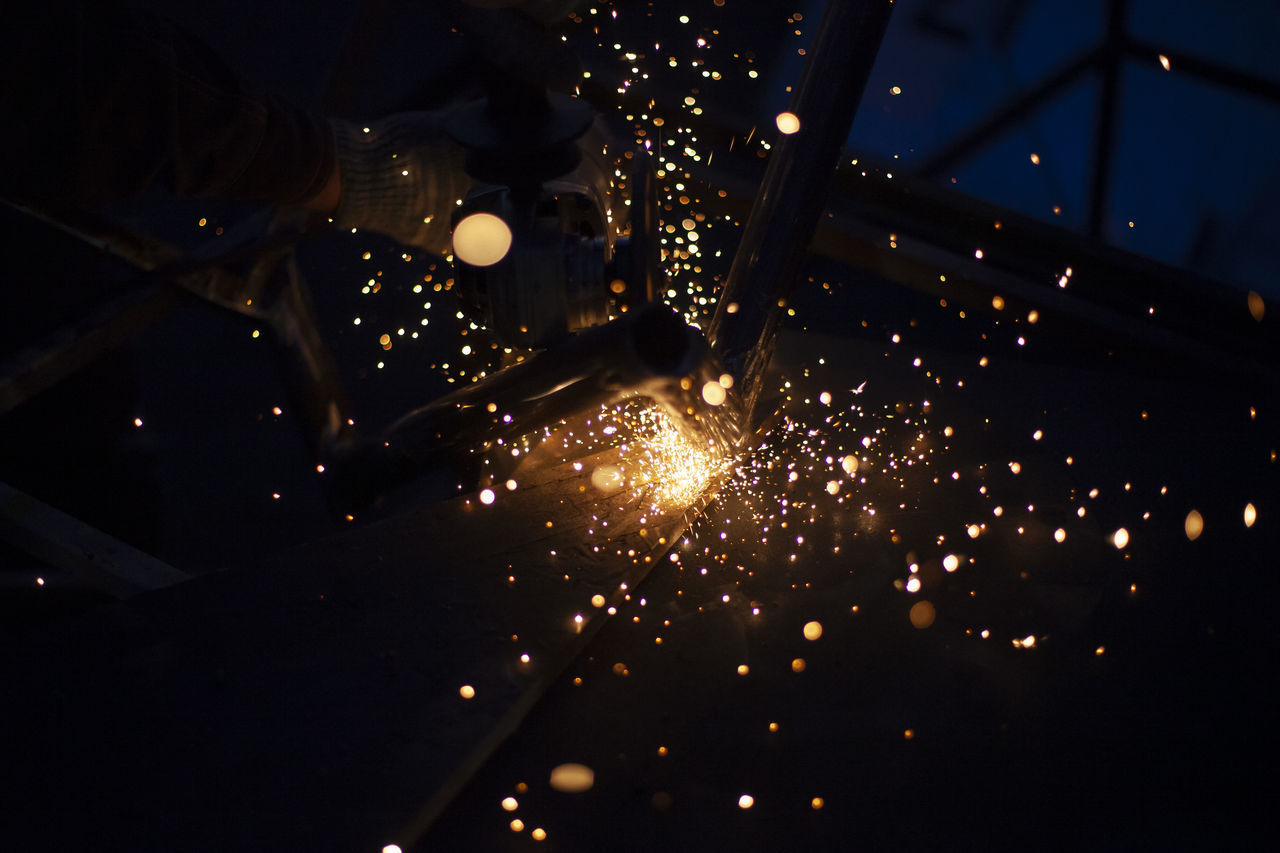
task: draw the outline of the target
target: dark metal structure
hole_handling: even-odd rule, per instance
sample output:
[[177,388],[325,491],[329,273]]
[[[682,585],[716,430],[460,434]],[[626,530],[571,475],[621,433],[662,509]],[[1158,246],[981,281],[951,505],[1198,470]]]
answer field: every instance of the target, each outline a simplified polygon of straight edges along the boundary
[[1180,72],[1231,90],[1280,103],[1280,83],[1186,53],[1155,45],[1129,35],[1125,24],[1129,9],[1128,0],[1107,0],[1105,37],[1101,43],[1080,56],[1071,59],[1022,92],[1016,94],[975,123],[971,128],[930,155],[918,170],[921,175],[938,179],[963,160],[972,156],[1013,126],[1089,75],[1099,75],[1102,85],[1094,127],[1092,154],[1093,175],[1090,186],[1087,227],[1089,236],[1099,238],[1107,208],[1113,158],[1117,118],[1122,108],[1119,99],[1120,68],[1128,61],[1153,62],[1159,57],[1166,67],[1176,66]]
[[748,414],[754,408],[788,296],[795,285],[815,227],[826,202],[830,177],[835,169],[892,13],[892,3],[880,2],[829,3],[817,31],[811,55],[796,90],[790,112],[799,119],[799,129],[783,137],[761,183],[707,337],[740,384]]

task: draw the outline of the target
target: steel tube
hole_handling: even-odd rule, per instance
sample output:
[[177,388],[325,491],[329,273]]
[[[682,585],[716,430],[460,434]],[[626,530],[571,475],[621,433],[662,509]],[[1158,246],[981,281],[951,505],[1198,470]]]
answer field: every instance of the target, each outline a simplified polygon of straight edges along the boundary
[[760,391],[761,380],[772,356],[777,329],[789,295],[800,272],[842,150],[893,10],[892,0],[831,0],[827,5],[789,111],[799,118],[799,132],[782,136],[770,160],[708,333],[713,349],[733,376],[743,398],[747,425]]
[[719,381],[724,371],[701,335],[663,305],[651,303],[608,324],[583,331],[522,362],[405,415],[371,441],[333,459],[342,489],[353,502],[364,504],[408,482],[448,458],[500,440],[510,441],[577,414],[635,397],[648,398],[661,407],[673,423],[691,442],[725,452],[739,444],[738,430],[743,421],[740,397],[730,388],[714,405],[705,398],[703,390],[710,382],[722,389]]

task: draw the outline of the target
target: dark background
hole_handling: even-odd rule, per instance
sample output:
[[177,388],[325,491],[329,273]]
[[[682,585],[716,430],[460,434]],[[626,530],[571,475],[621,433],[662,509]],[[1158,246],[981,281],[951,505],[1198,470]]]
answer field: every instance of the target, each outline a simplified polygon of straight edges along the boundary
[[[758,572],[745,587],[731,575],[696,579],[697,560],[655,571],[643,592],[670,622],[663,647],[623,618],[610,624],[446,813],[422,849],[512,849],[533,844],[496,804],[526,781],[520,814],[558,849],[930,849],[1262,847],[1267,836],[1274,734],[1272,603],[1276,592],[1276,388],[1246,371],[1206,370],[1193,350],[1119,353],[1107,317],[1086,330],[1030,330],[1022,316],[995,316],[985,298],[951,303],[820,258],[800,287],[777,369],[796,384],[793,421],[829,430],[813,401],[825,389],[903,441],[902,414],[928,397],[938,415],[927,428],[946,461],[864,489],[886,520],[868,528],[822,497],[822,477],[796,486],[767,479],[757,490],[820,506],[799,568],[787,568],[787,551],[762,547],[750,497],[722,497],[732,560]],[[0,479],[192,574],[270,566],[276,554],[338,532],[267,341],[248,320],[193,303],[116,353],[0,420]],[[1099,237],[1107,244],[1204,275],[1207,301],[1252,290],[1277,300],[1278,104],[1162,69],[1154,56],[1122,64],[1113,158]],[[847,147],[860,166],[907,176],[991,109],[1104,37],[1106,3],[1047,0],[902,0],[897,8]],[[623,134],[637,102],[654,97],[672,125],[708,123],[705,139],[771,133],[823,4],[619,2],[564,28],[592,76],[584,89]],[[450,388],[443,363],[462,364],[451,295],[411,292],[436,263],[376,236],[335,234],[299,252],[360,424],[380,425]],[[1101,83],[1090,73],[931,181],[1086,236]],[[245,78],[318,111],[355,16],[350,3],[148,3],[201,36]],[[9,354],[112,289],[136,284],[129,271],[5,209],[3,341]],[[369,44],[350,118],[436,104],[468,84],[464,46],[429,3],[391,3],[395,23]],[[1280,11],[1273,2],[1131,2],[1126,26],[1133,37],[1275,81]],[[41,646],[45,632],[103,616],[107,600],[6,547],[3,633],[21,650]],[[925,566],[979,517],[990,523],[973,577],[939,582],[939,623],[925,632],[910,627],[900,582],[910,561]],[[247,207],[156,194],[112,214],[190,248],[251,214]],[[545,772],[565,759],[594,766],[597,788],[574,798],[547,789]],[[726,272],[738,231],[728,227],[705,238],[707,278]],[[351,794],[352,832],[334,832],[332,849],[352,849],[373,811]],[[630,96],[612,101],[616,80],[636,77],[619,54],[653,44]],[[191,596],[173,610],[199,621],[235,599]],[[940,376],[965,378],[967,390],[943,389],[911,365],[917,355]],[[1188,543],[1181,522],[1193,506],[1206,516],[1207,534]],[[798,628],[813,617],[828,627],[821,646],[803,644]],[[1135,544],[1121,554],[1105,538],[1124,524]],[[776,436],[778,458],[807,460],[807,451]],[[1104,494],[1082,521],[1073,513],[1093,486]],[[683,61],[700,56],[724,78],[713,82]],[[270,750],[270,732],[250,732],[244,749]],[[383,351],[378,334],[421,331]],[[789,660],[803,652],[811,665],[803,677],[790,672]],[[1059,524],[1069,529],[1065,550],[1045,538]],[[1239,522],[1246,501],[1260,510],[1255,528]],[[746,617],[751,602],[765,602],[766,622]],[[1039,647],[1017,650],[1010,641],[1030,633]],[[735,807],[746,790],[758,799],[751,813]],[[696,87],[700,118],[680,103]],[[957,441],[939,439],[942,422],[956,424]],[[624,659],[635,675],[619,679],[610,667]],[[996,637],[984,646],[968,632],[985,627]],[[384,282],[377,295],[360,292],[370,277]],[[559,683],[580,673],[591,690]],[[1043,516],[1012,517],[1030,502]],[[862,436],[831,429],[835,444]],[[840,559],[819,547],[845,542]],[[1043,282],[1062,272],[1046,259]],[[733,674],[750,659],[752,680]],[[691,308],[683,285],[673,303]],[[993,501],[1011,511],[993,521]]]

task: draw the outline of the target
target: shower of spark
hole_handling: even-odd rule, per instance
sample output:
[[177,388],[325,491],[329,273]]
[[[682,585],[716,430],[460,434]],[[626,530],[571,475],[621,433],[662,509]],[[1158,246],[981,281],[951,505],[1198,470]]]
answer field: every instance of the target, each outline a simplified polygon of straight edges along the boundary
[[602,412],[602,421],[617,426],[619,434],[625,437],[620,449],[624,461],[622,469],[635,498],[647,502],[653,512],[681,511],[694,504],[732,470],[733,458],[727,451],[712,445],[700,445],[682,433],[662,409],[654,405],[628,404]]

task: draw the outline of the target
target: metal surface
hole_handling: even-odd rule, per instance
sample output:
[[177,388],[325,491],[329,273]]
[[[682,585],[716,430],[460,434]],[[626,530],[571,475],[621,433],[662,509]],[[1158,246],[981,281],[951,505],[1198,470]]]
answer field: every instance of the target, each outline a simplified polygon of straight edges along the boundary
[[159,589],[189,580],[191,576],[4,483],[0,483],[0,541],[13,545],[56,568],[72,574],[88,587],[103,590],[118,598],[125,598],[144,591]]
[[799,275],[839,157],[888,24],[893,5],[885,0],[834,0],[828,3],[790,109],[800,120],[800,131],[782,138],[773,152],[708,333],[709,340],[740,388],[748,421],[761,390],[760,383],[772,355],[774,339],[788,296]]

